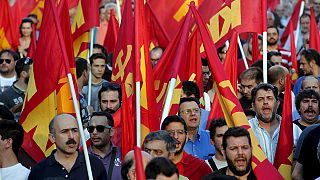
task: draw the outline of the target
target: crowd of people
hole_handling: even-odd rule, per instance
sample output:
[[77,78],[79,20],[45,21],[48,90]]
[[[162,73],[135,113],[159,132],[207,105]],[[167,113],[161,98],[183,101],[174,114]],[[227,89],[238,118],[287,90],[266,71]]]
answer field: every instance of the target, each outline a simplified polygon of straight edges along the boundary
[[[263,83],[262,61],[253,57],[253,48],[257,48],[260,52],[258,59],[262,54],[262,37],[258,36],[258,47],[253,47],[253,37],[251,33],[241,34],[245,58],[239,55],[237,73],[238,77],[237,96],[255,137],[270,163],[274,164],[281,130],[282,114],[285,105],[284,96],[287,75],[299,74],[299,78],[292,80],[292,116],[293,158],[291,175],[292,179],[320,179],[320,53],[315,49],[309,48],[310,32],[310,12],[308,8],[312,6],[319,26],[320,24],[320,0],[307,1],[304,12],[299,19],[300,26],[297,47],[297,55],[290,52],[290,40],[281,47],[280,38],[287,25],[296,1],[292,0],[284,0],[272,11],[268,11],[267,46],[267,75],[268,83]],[[158,131],[149,132],[143,139],[141,156],[146,179],[188,179],[192,180],[205,179],[257,179],[252,163],[253,153],[252,139],[248,130],[242,127],[229,127],[224,117],[209,119],[210,110],[215,97],[214,74],[209,67],[207,59],[202,58],[202,87],[195,81],[182,81],[180,100],[177,115],[170,115],[164,118]],[[27,56],[33,34],[38,36],[39,32],[33,33],[32,26],[38,23],[37,17],[33,13],[21,21],[19,45],[16,49],[1,49],[0,55],[0,179],[8,180],[15,179],[89,179],[86,167],[85,154],[81,149],[80,132],[76,117],[66,113],[58,114],[50,121],[48,129],[50,142],[56,147],[49,156],[38,163],[28,156],[22,147],[24,139],[24,130],[19,122],[25,95],[33,69],[33,60]],[[133,150],[123,155],[120,147],[114,141],[119,123],[113,116],[121,109],[123,96],[120,83],[111,82],[112,66],[112,56],[103,45],[107,30],[110,10],[117,7],[115,3],[103,0],[99,9],[100,17],[100,26],[96,30],[93,52],[88,61],[80,57],[75,57],[76,74],[81,117],[86,139],[89,143],[88,150],[93,179],[137,179],[137,164]],[[163,47],[157,46],[150,51],[150,60],[154,68],[165,51]],[[221,63],[224,63],[228,49],[228,44],[217,48],[217,53]],[[292,69],[291,56],[297,56],[299,71]],[[90,73],[92,77],[90,90],[88,85]],[[244,58],[249,67],[245,67]],[[92,97],[87,97],[90,91]]]

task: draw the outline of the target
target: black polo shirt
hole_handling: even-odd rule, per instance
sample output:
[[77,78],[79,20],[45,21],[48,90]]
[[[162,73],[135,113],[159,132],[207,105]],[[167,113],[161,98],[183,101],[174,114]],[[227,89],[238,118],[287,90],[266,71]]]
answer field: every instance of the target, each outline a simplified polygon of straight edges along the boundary
[[[54,150],[49,157],[48,157],[37,164],[32,168],[28,178],[30,180],[56,179],[65,179],[84,180],[88,180],[88,176],[86,166],[85,160],[83,152],[78,152],[78,156],[75,163],[69,172],[58,162],[54,159],[54,154],[57,150]],[[106,170],[105,170],[104,166],[101,161],[97,158],[89,154],[89,156],[93,177],[93,179],[98,180],[106,180],[107,178]]]

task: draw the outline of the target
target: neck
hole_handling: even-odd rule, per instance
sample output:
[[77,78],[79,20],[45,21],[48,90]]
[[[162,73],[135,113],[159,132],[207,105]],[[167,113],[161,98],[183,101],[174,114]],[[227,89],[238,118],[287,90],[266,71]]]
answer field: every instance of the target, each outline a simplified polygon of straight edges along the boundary
[[75,161],[78,156],[78,152],[76,151],[75,153],[71,154],[67,154],[60,152],[62,151],[57,150],[55,154],[54,155],[55,159],[62,164],[61,162],[65,162],[67,163],[71,162],[75,162]]
[[16,75],[14,71],[13,72],[3,73],[1,73],[1,76],[5,78],[11,78],[15,76]]
[[[318,119],[315,119],[311,121],[303,120],[302,117],[299,121],[300,124],[304,126],[309,126],[318,122],[320,121]],[[319,116],[315,117],[317,118]]]
[[175,154],[172,160],[173,163],[175,164],[179,163],[182,159],[184,151],[184,149],[181,153],[177,154]]
[[315,65],[313,69],[313,75],[316,77],[318,77],[320,72],[320,67],[317,65]]
[[247,180],[247,178],[249,175],[251,171],[251,169],[249,172],[242,176],[235,175],[228,167],[227,170],[226,175],[233,176],[235,177],[239,180]]
[[226,161],[223,155],[224,154],[220,154],[222,153],[218,150],[216,150],[215,158],[220,161]]
[[93,152],[103,158],[107,154],[108,150],[109,152],[112,145],[110,141],[109,143],[102,147],[97,147],[92,145],[91,147]]
[[0,156],[0,168],[4,168],[9,167],[15,165],[19,163],[16,156],[13,151],[10,152],[6,151],[4,152],[2,152]]
[[267,50],[269,51],[273,51],[278,49],[278,45],[276,44],[274,45],[267,45]]
[[20,78],[19,79],[14,85],[14,86],[22,91],[26,91],[27,87],[27,84],[25,84],[24,79]]
[[77,79],[77,81],[78,85],[77,83],[79,92],[80,94],[83,88],[83,86],[82,77],[81,77]]
[[278,126],[279,124],[279,122],[277,118],[275,118],[275,119],[268,123],[266,123],[260,120],[259,121],[260,126],[266,130],[270,135],[271,137]]
[[102,78],[97,78],[94,76],[92,76],[92,84],[97,84],[101,82],[102,80]]
[[195,139],[198,131],[198,128],[191,128],[193,129],[189,128],[188,129],[188,138],[192,140],[194,142]]

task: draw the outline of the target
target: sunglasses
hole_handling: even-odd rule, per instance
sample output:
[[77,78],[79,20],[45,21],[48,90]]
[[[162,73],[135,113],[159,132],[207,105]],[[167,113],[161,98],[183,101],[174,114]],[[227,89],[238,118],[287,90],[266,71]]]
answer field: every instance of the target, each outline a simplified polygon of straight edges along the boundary
[[102,84],[102,88],[107,88],[108,89],[109,88],[113,90],[119,90],[121,88],[120,84],[116,83],[108,82],[103,82]]
[[87,129],[89,133],[93,133],[95,128],[97,131],[97,132],[101,133],[105,131],[104,130],[107,128],[108,129],[112,129],[112,127],[108,125],[104,126],[102,125],[99,125],[95,126],[91,126],[87,127]]
[[0,59],[0,64],[3,64],[1,63],[6,62],[8,64],[12,63],[11,62],[11,59]]
[[33,61],[31,58],[27,57],[28,58],[24,58],[23,64],[26,65],[30,65],[34,62]]

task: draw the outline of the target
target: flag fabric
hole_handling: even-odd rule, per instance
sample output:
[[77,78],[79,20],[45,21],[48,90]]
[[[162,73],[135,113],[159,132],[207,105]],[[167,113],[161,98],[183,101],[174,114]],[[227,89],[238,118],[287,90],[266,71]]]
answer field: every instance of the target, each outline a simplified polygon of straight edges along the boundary
[[[180,29],[173,41],[170,42],[170,43],[162,55],[156,66],[154,68],[154,75],[156,96],[157,106],[155,109],[162,110],[165,103],[166,95],[168,93],[169,85],[171,78],[176,78],[176,82],[171,103],[170,113],[168,114],[172,115],[176,114],[178,110],[178,105],[179,105],[181,89],[182,85],[182,81],[189,80],[189,72],[187,72],[189,66],[192,66],[189,61],[186,51],[188,47],[188,41],[189,33],[191,29],[191,12],[192,11],[188,12]],[[158,113],[161,113],[157,117],[161,118],[162,111]]]
[[280,127],[280,131],[279,136],[278,143],[275,155],[274,165],[278,170],[285,180],[286,179],[291,179],[292,164],[293,152],[293,145],[294,147],[293,138],[293,132],[292,107],[291,86],[290,76],[289,73],[286,77],[286,83],[284,95],[284,104],[283,108],[282,119]]
[[254,62],[260,59],[262,59],[260,52],[259,47],[258,33],[254,32],[252,34],[252,61]]
[[89,58],[88,57],[89,49],[89,45],[90,29],[94,27],[99,25],[99,14],[98,10],[99,5],[97,0],[79,0],[75,16],[72,23],[71,28],[74,50],[74,55],[77,57],[81,57],[85,59]]
[[[49,141],[48,136],[49,132],[48,127],[50,121],[56,114],[65,113],[74,114],[74,108],[70,91],[70,87],[68,83],[67,75],[71,70],[74,80],[75,78],[75,67],[72,48],[72,39],[70,30],[68,9],[66,0],[61,0],[57,4],[54,0],[47,0],[45,4],[43,24],[40,31],[45,32],[40,34],[38,43],[38,47],[34,56],[33,73],[31,73],[20,121],[25,131],[25,138],[22,146],[27,153],[36,161],[38,162],[50,154],[54,148],[53,144]],[[60,42],[58,36],[58,28],[61,28],[60,30],[63,42]],[[63,57],[63,51],[66,51],[68,60]],[[54,16],[53,11],[57,11],[58,17]],[[52,4],[56,4],[57,8],[52,6],[50,1],[54,1]],[[58,22],[58,27],[55,24],[55,17]],[[65,49],[60,46],[64,44]],[[76,86],[74,91],[78,92]],[[69,65],[70,69],[67,68]]]
[[106,49],[108,53],[112,53],[113,55],[115,47],[117,40],[119,29],[119,24],[116,18],[115,17],[114,13],[114,9],[111,9],[110,12],[110,19],[108,23],[108,27],[106,36],[104,40],[104,46]]
[[295,82],[298,78],[298,69],[296,53],[296,47],[295,43],[294,32],[292,22],[289,22],[290,32],[290,40],[291,56],[292,67],[291,71],[292,75],[291,76],[292,81]]
[[267,2],[268,6],[268,10],[269,8],[272,12],[273,11],[276,9],[277,5],[281,4],[280,3],[280,0],[268,0]]
[[[296,29],[298,23],[300,10],[301,5],[302,1],[303,0],[298,0],[296,3],[289,21],[288,24],[291,22],[294,29]],[[290,28],[291,27],[287,26],[282,34],[282,35],[280,39],[281,45],[283,47],[285,44],[287,40],[290,33]]]
[[27,56],[28,57],[34,58],[33,57],[36,50],[36,45],[37,47],[36,42],[37,44],[36,39],[36,25],[34,24],[32,24],[32,32],[30,45],[28,49]]
[[[238,33],[234,32],[231,38],[229,47],[226,56],[224,64],[223,62],[223,67],[226,74],[229,79],[232,86],[234,92],[237,94],[237,76],[238,48],[238,43],[237,39]],[[208,128],[210,125],[211,120],[214,119],[225,116],[221,108],[219,99],[216,94],[215,97],[211,107],[211,109],[206,127]]]
[[135,159],[136,175],[137,178],[136,179],[140,180],[144,180],[146,179],[145,175],[143,162],[142,159],[142,153],[140,148],[136,146],[135,148],[134,146],[134,155]]
[[5,49],[11,48],[11,44],[8,36],[9,36],[9,32],[7,32],[9,27],[8,28],[9,22],[9,5],[7,0],[4,0],[2,5],[0,7],[0,16],[1,14],[0,22],[0,50]]
[[228,126],[240,126],[247,129],[249,132],[251,137],[253,150],[252,155],[252,166],[255,174],[258,179],[283,179],[278,172],[267,159],[264,153],[260,147],[258,142],[249,124],[237,97],[232,87],[231,83],[223,69],[222,65],[218,61],[218,56],[216,52],[215,46],[212,45],[212,40],[209,31],[204,22],[201,18],[198,12],[195,7],[191,5],[191,9],[195,18],[201,35],[208,59],[209,65],[213,74],[213,77],[217,85],[217,91],[218,95],[224,114],[229,115],[225,117],[227,122]]
[[309,46],[309,47],[314,49],[318,51],[319,53],[320,51],[320,36],[317,21],[316,23],[316,19],[313,8],[311,6],[310,8],[310,34],[309,41],[310,39]]

